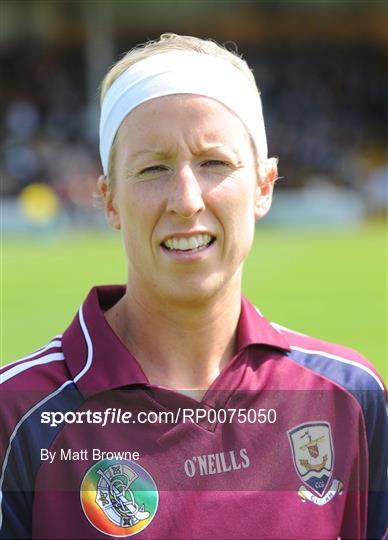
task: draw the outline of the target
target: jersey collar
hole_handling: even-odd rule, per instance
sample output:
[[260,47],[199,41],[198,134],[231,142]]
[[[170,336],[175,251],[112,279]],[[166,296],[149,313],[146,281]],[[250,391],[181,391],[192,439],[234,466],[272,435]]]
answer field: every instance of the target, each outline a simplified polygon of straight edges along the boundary
[[[118,301],[125,291],[125,286],[115,285],[96,287],[92,289],[69,327],[63,334],[63,351],[68,368],[78,388],[86,398],[95,394],[117,388],[130,385],[151,385],[135,357],[127,349],[110,327],[104,316],[104,312]],[[243,297],[241,313],[237,333],[237,343],[238,353],[248,346],[257,345],[264,345],[289,351],[289,346],[284,337]]]
[[289,345],[283,334],[278,331],[261,313],[258,309],[254,306],[244,297],[242,298],[241,312],[237,332],[237,345],[238,351],[250,345],[265,345],[289,351],[290,349]]

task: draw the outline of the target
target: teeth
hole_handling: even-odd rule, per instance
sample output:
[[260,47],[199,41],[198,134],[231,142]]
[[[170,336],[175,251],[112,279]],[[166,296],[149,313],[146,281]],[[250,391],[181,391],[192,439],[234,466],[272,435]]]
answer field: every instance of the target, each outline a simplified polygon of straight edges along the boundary
[[197,241],[195,237],[191,237],[187,239],[189,240],[188,241],[190,249],[194,249],[198,247],[200,245]]
[[186,250],[191,249],[190,244],[188,239],[184,238],[181,238],[178,240],[179,250]]
[[177,250],[184,251],[193,250],[207,245],[211,240],[211,236],[207,234],[201,234],[185,238],[177,238],[173,237],[166,240],[164,244],[168,249],[173,250]]

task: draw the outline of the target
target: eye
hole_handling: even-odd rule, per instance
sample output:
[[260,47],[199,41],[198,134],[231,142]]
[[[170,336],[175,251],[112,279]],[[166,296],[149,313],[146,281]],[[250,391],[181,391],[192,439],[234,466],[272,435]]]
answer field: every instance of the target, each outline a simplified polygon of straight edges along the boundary
[[208,160],[202,163],[201,166],[206,167],[219,167],[221,166],[228,167],[231,165],[225,161],[213,159],[212,160]]
[[167,171],[168,169],[166,166],[162,165],[153,165],[155,166],[150,166],[143,169],[139,172],[140,175],[150,173],[158,173]]

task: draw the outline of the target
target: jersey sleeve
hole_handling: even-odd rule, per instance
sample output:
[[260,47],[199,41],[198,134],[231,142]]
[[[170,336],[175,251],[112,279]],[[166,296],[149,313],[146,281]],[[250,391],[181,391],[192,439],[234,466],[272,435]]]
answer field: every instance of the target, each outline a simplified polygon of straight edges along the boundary
[[[41,422],[41,413],[48,407],[54,409],[67,407],[69,394],[74,395],[72,380],[65,366],[61,345],[61,336],[56,336],[50,343],[25,358],[1,368],[0,373],[0,463],[1,470],[0,483],[0,539],[18,539],[33,538],[33,509],[35,485],[35,479],[41,463],[41,449],[50,447],[58,431],[49,427]],[[79,401],[73,399],[75,408]]]
[[363,396],[361,398],[368,443],[369,459],[369,482],[368,505],[367,538],[382,538],[387,534],[388,518],[388,480],[387,476],[388,458],[388,429],[387,406],[385,393],[381,390],[363,391]]
[[32,534],[33,475],[29,458],[30,452],[27,447],[23,449],[23,440],[26,435],[22,435],[23,429],[24,417],[34,405],[19,392],[11,385],[6,383],[2,385],[0,396],[0,423],[2,427],[0,441],[1,470],[0,485],[0,539],[20,539],[31,538]]
[[289,355],[296,362],[329,379],[354,396],[361,409],[368,450],[368,493],[367,516],[367,539],[388,539],[387,527],[388,523],[388,479],[387,475],[388,459],[388,429],[387,406],[387,391],[381,378],[369,361],[356,351],[342,346],[325,342],[299,334],[286,331],[287,337],[291,343],[291,351]]

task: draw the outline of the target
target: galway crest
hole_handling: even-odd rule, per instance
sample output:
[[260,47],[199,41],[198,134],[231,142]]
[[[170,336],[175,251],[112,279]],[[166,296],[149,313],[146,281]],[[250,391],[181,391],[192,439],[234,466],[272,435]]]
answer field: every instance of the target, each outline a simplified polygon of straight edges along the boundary
[[300,479],[303,483],[299,488],[298,493],[303,503],[307,500],[320,506],[326,504],[337,494],[342,495],[343,484],[338,480],[332,480],[334,461],[334,452],[330,424],[327,422],[320,421],[301,424],[288,431],[288,435],[292,453],[295,469]]

